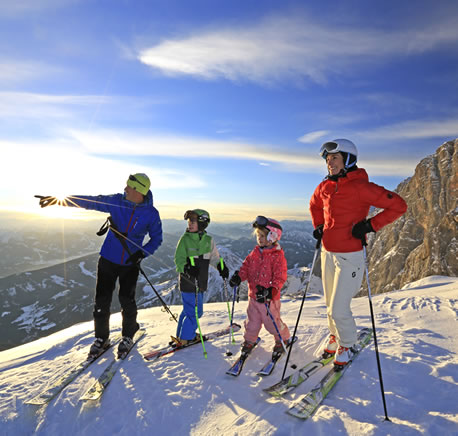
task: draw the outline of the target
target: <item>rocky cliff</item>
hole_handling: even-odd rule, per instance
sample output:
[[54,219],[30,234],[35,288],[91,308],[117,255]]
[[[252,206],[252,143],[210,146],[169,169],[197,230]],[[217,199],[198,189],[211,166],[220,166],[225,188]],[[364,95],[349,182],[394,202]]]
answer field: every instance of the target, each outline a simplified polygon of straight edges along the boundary
[[368,249],[369,273],[372,294],[380,293],[402,288],[404,284],[432,275],[458,276],[458,236],[457,232],[458,216],[457,200],[458,196],[458,139],[445,143],[437,149],[436,153],[423,159],[416,167],[414,176],[402,182],[396,190],[407,202],[408,210],[404,216],[370,237]]

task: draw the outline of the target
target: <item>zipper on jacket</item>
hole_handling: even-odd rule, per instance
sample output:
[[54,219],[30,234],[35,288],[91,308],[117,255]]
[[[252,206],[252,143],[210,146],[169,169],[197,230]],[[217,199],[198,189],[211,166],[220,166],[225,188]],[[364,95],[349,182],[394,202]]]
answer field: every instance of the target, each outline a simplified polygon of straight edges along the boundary
[[[126,231],[126,235],[128,234],[129,228],[130,225],[135,212],[136,206],[134,206],[131,216],[127,225]],[[125,251],[124,247],[123,247],[121,259],[121,264],[124,264],[124,257]],[[135,222],[136,224],[136,221]]]

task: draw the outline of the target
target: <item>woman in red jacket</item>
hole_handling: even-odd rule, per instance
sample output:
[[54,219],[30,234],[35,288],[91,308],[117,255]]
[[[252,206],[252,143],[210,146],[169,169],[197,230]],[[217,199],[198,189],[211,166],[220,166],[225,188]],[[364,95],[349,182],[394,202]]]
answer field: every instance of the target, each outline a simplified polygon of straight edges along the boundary
[[[262,325],[275,337],[274,353],[283,353],[282,338],[286,345],[290,337],[289,329],[280,318],[280,292],[287,278],[287,264],[283,250],[278,242],[282,234],[282,229],[279,223],[274,219],[258,216],[253,224],[258,244],[243,262],[240,271],[236,271],[229,282],[231,286],[237,286],[243,281],[247,280],[249,288],[249,301],[247,311],[247,319],[245,323],[244,343],[242,347],[242,353],[251,351],[257,339]],[[279,335],[266,309],[267,305],[279,331]]]
[[[323,144],[319,153],[326,161],[329,175],[316,188],[310,202],[310,210],[314,227],[313,237],[322,241],[321,264],[323,285],[330,336],[324,352],[335,355],[334,364],[344,366],[352,356],[351,348],[356,342],[357,337],[356,326],[350,307],[351,301],[360,289],[365,268],[362,241],[368,232],[375,232],[403,215],[407,209],[406,203],[399,195],[369,181],[365,170],[357,167],[357,150],[354,144],[346,139],[337,139]],[[371,205],[383,210],[370,219],[366,219]]]

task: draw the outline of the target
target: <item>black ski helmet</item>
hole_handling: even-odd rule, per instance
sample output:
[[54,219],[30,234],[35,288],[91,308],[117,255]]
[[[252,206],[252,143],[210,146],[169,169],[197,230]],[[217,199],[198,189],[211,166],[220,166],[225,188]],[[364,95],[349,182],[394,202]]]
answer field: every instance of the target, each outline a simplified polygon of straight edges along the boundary
[[345,171],[356,165],[358,153],[355,145],[352,141],[345,139],[337,139],[324,143],[321,147],[320,154],[325,160],[328,154],[338,153],[342,154],[345,167]]
[[186,220],[190,218],[197,218],[198,226],[198,230],[201,231],[205,230],[210,222],[210,217],[209,213],[205,210],[201,209],[196,209],[192,210],[188,210],[184,215],[184,219]]

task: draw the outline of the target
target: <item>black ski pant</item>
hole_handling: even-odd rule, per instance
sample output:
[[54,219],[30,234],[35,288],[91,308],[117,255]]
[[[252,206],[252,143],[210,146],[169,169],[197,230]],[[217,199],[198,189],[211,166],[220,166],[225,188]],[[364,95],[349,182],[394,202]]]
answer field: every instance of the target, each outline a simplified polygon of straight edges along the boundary
[[120,265],[113,263],[100,256],[98,264],[94,314],[95,337],[105,339],[109,337],[110,330],[109,326],[110,310],[113,293],[115,289],[117,280],[119,280],[119,292],[118,296],[122,311],[122,336],[132,337],[139,328],[137,321],[137,307],[135,299],[136,285],[139,273],[139,267],[132,265]]

